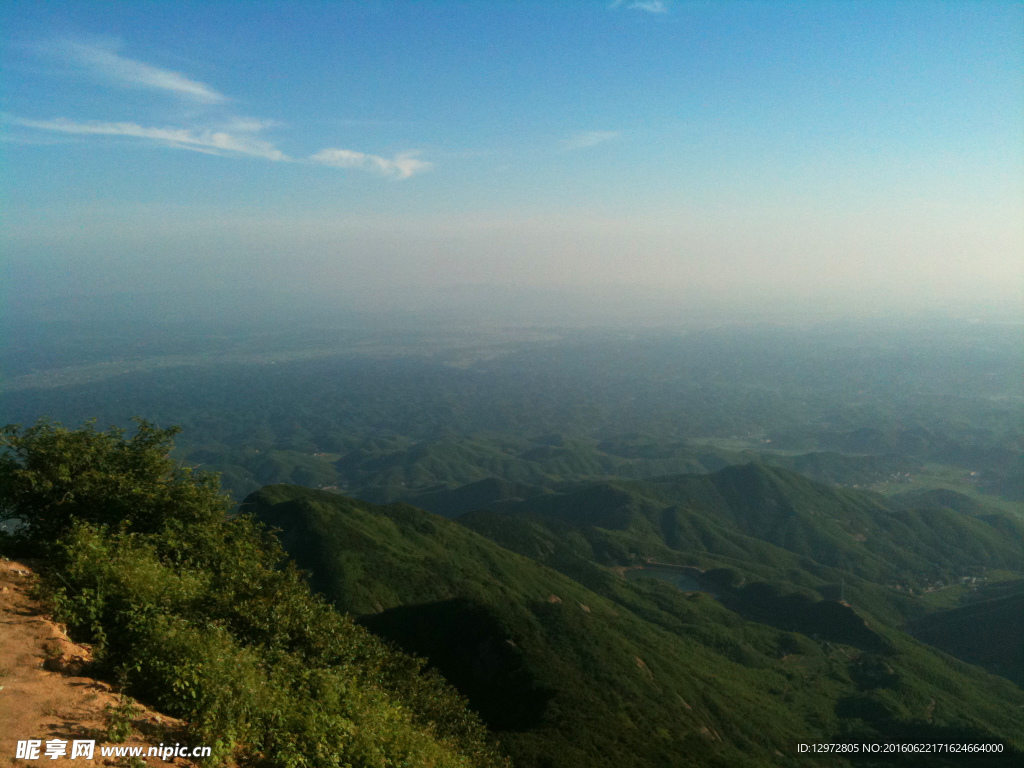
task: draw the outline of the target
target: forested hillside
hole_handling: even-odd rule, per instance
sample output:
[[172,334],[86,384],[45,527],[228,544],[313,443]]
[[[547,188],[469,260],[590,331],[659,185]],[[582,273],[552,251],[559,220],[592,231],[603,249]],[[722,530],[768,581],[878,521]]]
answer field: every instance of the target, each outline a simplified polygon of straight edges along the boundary
[[[1024,705],[1024,694],[1011,683],[937,653],[860,607],[814,594],[811,583],[827,591],[820,574],[847,575],[892,616],[914,598],[884,600],[885,586],[831,566],[826,568],[804,554],[762,570],[776,580],[736,583],[724,567],[700,573],[701,586],[686,593],[656,580],[628,580],[600,563],[614,560],[611,547],[592,546],[593,536],[629,530],[630,512],[645,521],[641,509],[623,510],[613,489],[598,486],[587,504],[576,498],[540,537],[531,518],[508,510],[496,517],[467,516],[465,524],[575,577],[571,579],[474,535],[463,526],[405,505],[378,506],[300,487],[272,486],[250,496],[241,508],[279,530],[283,545],[309,573],[312,586],[373,631],[428,659],[468,697],[520,766],[768,765],[799,741],[907,739],[924,732],[933,740],[999,738],[1019,749],[1023,735],[1016,712]],[[766,504],[742,479],[766,477],[783,485],[792,505],[823,502],[829,491],[789,474],[748,467],[694,479],[733,487],[738,510]],[[992,553],[978,551],[967,558],[1004,558],[1020,564],[1020,541]],[[864,499],[833,496],[832,501],[844,516]],[[621,548],[625,562],[642,562],[635,549]],[[908,575],[920,562],[912,560],[897,572]],[[617,517],[595,502],[610,499]],[[539,497],[558,506],[556,493]],[[704,552],[703,565],[721,555]],[[583,528],[589,515],[595,528]],[[664,542],[655,554],[671,550]]]

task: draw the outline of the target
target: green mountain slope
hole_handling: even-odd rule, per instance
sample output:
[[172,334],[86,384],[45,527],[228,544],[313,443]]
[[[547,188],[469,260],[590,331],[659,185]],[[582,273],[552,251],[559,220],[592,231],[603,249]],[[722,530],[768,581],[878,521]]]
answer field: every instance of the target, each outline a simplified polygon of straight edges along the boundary
[[970,602],[955,609],[933,613],[911,623],[910,630],[914,636],[953,655],[984,667],[995,674],[1004,676],[1024,687],[1024,582],[1017,582],[1013,591],[998,597]]
[[[484,509],[533,521],[532,536],[549,539],[529,546],[550,550],[538,558],[561,570],[568,553],[606,565],[642,565],[646,560],[695,566],[702,569],[735,568],[747,580],[774,580],[814,589],[826,597],[858,596],[864,607],[895,624],[926,609],[909,596],[982,573],[985,568],[1024,572],[1024,526],[1014,519],[996,514],[968,515],[944,505],[926,506],[915,499],[911,504],[860,491],[826,486],[784,469],[752,464],[727,467],[712,474],[671,476],[639,481],[620,480],[552,485],[543,493],[527,499],[502,499],[481,505]],[[472,514],[461,519],[479,531],[500,524]],[[433,501],[447,503],[441,493]]]
[[[359,497],[378,502],[409,500],[415,495],[439,489],[452,489],[478,481],[497,479],[516,484],[541,484],[574,479],[615,476],[645,477],[674,472],[706,472],[708,468],[695,453],[678,444],[655,455],[620,455],[602,449],[592,441],[567,438],[561,435],[547,435],[532,440],[479,436],[464,438],[385,444],[369,441],[345,453],[336,463],[338,482]],[[728,461],[705,453],[704,458],[716,468]]]
[[[554,434],[524,440],[482,435],[426,441],[368,441],[341,455],[335,464],[338,484],[355,496],[377,502],[405,501],[418,505],[431,503],[430,510],[450,517],[468,509],[446,507],[440,499],[420,498],[438,489],[451,490],[480,481],[497,479],[518,484],[535,484],[614,477],[640,479],[683,473],[700,474],[755,460],[796,471],[830,484],[864,485],[888,479],[898,472],[920,471],[917,466],[895,457],[855,456],[818,452],[793,456],[769,453],[739,452],[704,448],[699,450],[679,442],[666,442],[645,438],[597,441]],[[267,484],[285,482],[317,486],[294,476],[272,476],[251,456],[243,460],[253,476]]]
[[[1018,750],[1024,743],[1024,693],[1010,683],[941,656],[903,634],[866,620],[839,603],[821,601],[826,620],[848,617],[865,631],[837,643],[745,620],[709,595],[689,594],[654,580],[627,581],[583,555],[587,538],[565,548],[578,564],[580,582],[499,546],[462,525],[405,505],[378,506],[308,489],[274,485],[249,496],[243,509],[277,529],[284,547],[310,575],[311,584],[339,608],[357,615],[362,623],[410,651],[423,654],[470,699],[519,766],[755,766],[784,764],[800,741],[844,738],[873,740],[908,738],[999,740]],[[618,496],[604,509],[629,525],[648,520],[645,504],[623,510]],[[559,541],[550,526],[538,524],[537,531]],[[526,533],[523,538],[536,544],[544,539]]]
[[[788,472],[751,465],[696,478],[664,478],[644,483],[564,486],[564,491],[529,500],[508,500],[490,505],[505,513],[477,512],[462,516],[460,522],[507,547],[540,560],[604,593],[609,585],[594,562],[635,566],[636,571],[678,581],[681,571],[662,566],[636,567],[648,559],[701,567],[695,583],[693,570],[683,577],[691,588],[715,591],[723,603],[747,618],[841,642],[857,642],[863,630],[818,598],[843,596],[863,611],[901,627],[909,618],[914,636],[956,656],[1020,683],[1024,666],[1024,611],[1020,593],[985,584],[988,569],[1019,571],[1024,541],[1019,523],[967,497],[948,491],[917,492],[891,499],[821,486]],[[958,599],[969,602],[956,610],[921,615]]]

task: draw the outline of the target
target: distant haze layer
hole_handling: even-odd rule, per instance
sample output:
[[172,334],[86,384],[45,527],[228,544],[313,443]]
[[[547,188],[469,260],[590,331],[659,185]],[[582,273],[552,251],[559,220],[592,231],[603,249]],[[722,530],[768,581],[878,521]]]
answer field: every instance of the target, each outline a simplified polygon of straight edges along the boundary
[[928,211],[929,225],[916,231],[898,216],[806,218],[743,214],[730,223],[727,216],[603,219],[596,216],[452,217],[439,221],[341,221],[329,218],[275,219],[236,215],[215,220],[197,212],[141,210],[124,222],[113,216],[14,223],[8,230],[17,257],[7,262],[11,302],[158,291],[186,295],[216,290],[245,302],[246,298],[283,291],[363,310],[445,310],[458,306],[499,315],[521,302],[521,314],[564,315],[578,319],[667,318],[686,316],[693,310],[735,313],[738,318],[856,315],[916,311],[987,312],[1013,309],[1021,304],[1021,261],[1013,232],[999,232],[998,212],[985,211],[969,224]]

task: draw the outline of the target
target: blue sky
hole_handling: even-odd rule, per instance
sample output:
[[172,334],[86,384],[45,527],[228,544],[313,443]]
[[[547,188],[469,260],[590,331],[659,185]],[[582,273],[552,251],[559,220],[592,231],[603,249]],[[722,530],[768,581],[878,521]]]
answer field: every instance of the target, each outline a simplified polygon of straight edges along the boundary
[[21,297],[214,286],[243,292],[283,288],[395,306],[475,288],[627,295],[660,306],[708,296],[729,306],[782,305],[854,308],[979,306],[1021,301],[1024,245],[1024,4],[1017,2],[420,2],[65,2],[5,3],[2,105],[6,281]]

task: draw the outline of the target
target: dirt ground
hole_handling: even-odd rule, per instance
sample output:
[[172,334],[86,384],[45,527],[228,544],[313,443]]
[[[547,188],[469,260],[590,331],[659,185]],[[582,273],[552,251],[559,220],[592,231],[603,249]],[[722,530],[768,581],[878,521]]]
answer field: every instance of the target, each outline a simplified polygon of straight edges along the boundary
[[[109,718],[105,707],[118,705],[118,697],[111,685],[82,675],[83,667],[90,657],[89,648],[71,642],[60,627],[48,619],[38,601],[31,597],[31,587],[37,578],[29,566],[0,558],[0,766],[76,766],[129,765],[126,757],[101,757],[100,748],[112,744],[107,737]],[[184,742],[181,722],[140,706],[141,710],[132,720],[132,735],[121,746],[154,746]],[[30,739],[42,740],[38,759],[27,760],[16,757],[18,742]],[[96,741],[93,759],[70,758],[72,740]],[[67,740],[67,755],[53,759],[45,756],[46,743],[50,739]],[[146,765],[187,767],[195,764],[180,757],[168,761],[155,757],[142,758]]]

